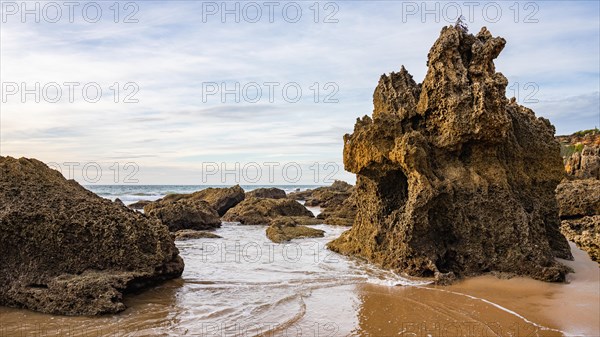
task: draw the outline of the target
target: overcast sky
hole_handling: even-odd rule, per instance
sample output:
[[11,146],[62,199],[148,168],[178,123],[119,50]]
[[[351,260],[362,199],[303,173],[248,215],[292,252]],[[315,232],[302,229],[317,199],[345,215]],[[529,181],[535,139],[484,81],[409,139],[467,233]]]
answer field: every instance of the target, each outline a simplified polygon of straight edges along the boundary
[[[60,167],[67,176],[72,165],[74,178],[83,183],[136,182],[141,184],[322,183],[333,177],[353,182],[354,176],[342,171],[342,134],[352,131],[356,118],[372,112],[372,94],[381,74],[399,70],[403,64],[419,83],[425,76],[427,53],[443,26],[454,22],[459,7],[473,34],[486,25],[494,36],[503,36],[508,42],[495,67],[510,80],[507,96],[515,96],[539,115],[550,119],[560,135],[599,126],[600,46],[600,9],[597,1],[533,2],[437,2],[348,1],[326,2],[228,2],[224,9],[219,2],[182,1],[160,2],[81,2],[70,8],[61,3],[38,2],[39,24],[36,20],[36,2],[2,2],[0,73],[2,85],[0,155],[33,157]],[[35,103],[35,83],[39,83],[39,103]],[[31,90],[23,99],[23,89]],[[99,164],[103,176],[96,175]]]

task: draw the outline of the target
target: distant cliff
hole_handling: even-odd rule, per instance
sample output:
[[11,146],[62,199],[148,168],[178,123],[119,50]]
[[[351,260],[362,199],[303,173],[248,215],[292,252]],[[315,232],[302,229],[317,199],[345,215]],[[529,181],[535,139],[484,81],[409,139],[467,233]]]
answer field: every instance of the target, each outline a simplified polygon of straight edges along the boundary
[[561,231],[569,240],[574,242],[580,248],[586,251],[591,258],[600,264],[600,130],[594,129],[577,132],[568,136],[556,136],[561,145],[561,152],[565,166],[566,177],[556,190],[562,220]]
[[595,129],[580,131],[568,136],[557,136],[556,139],[561,143],[561,154],[563,158],[565,166],[565,170],[569,178],[589,178],[600,179],[600,130]]

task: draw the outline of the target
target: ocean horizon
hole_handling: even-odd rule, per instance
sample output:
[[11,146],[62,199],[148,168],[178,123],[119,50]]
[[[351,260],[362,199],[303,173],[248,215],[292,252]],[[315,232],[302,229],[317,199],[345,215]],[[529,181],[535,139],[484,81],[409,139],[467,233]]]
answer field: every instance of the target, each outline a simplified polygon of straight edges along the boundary
[[[157,185],[146,184],[142,185],[138,184],[117,184],[113,185],[82,185],[87,189],[101,197],[112,200],[119,199],[126,204],[130,204],[142,200],[148,200],[153,201],[161,198],[169,194],[191,193],[208,188],[218,188],[234,186],[234,185],[219,184],[219,185],[210,184],[200,185],[166,185],[156,184]],[[284,190],[288,195],[290,192],[301,191],[320,187],[328,185],[280,185],[274,184],[272,185],[239,185],[246,191],[250,191],[260,188],[278,188]]]

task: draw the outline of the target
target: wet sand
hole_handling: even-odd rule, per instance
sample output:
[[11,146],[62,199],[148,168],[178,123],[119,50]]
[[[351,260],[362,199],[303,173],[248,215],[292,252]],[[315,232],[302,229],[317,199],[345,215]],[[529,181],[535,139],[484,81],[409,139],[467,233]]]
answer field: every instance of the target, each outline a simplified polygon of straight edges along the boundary
[[[232,243],[242,236],[248,240],[240,243],[265,246],[264,227],[227,225],[216,232],[225,239],[193,240],[178,244],[186,263],[186,270],[182,279],[171,281],[141,294],[131,296],[125,301],[129,308],[121,314],[101,317],[67,317],[41,314],[23,310],[0,307],[0,336],[255,336],[473,336],[600,336],[600,269],[586,254],[572,245],[575,261],[564,261],[577,271],[569,276],[569,284],[551,284],[523,278],[504,280],[489,276],[468,279],[448,287],[426,285],[419,281],[399,277],[361,262],[336,255],[324,250],[324,244],[341,232],[343,228],[328,226],[314,226],[326,230],[326,237],[315,241],[298,241],[299,245],[275,245],[276,250],[263,261],[236,261],[235,256],[222,261],[223,255],[213,254],[208,258],[198,258],[217,243]],[[304,255],[294,261],[276,259],[282,247],[300,248]]]
[[335,289],[319,289],[305,299],[307,315],[298,323],[299,330],[313,331],[316,321],[320,326],[333,325],[339,335],[374,336],[566,336],[600,336],[600,268],[582,251],[571,244],[575,261],[561,261],[577,271],[569,275],[567,284],[552,284],[525,278],[499,279],[491,275],[467,279],[449,287],[433,286],[400,286],[393,287],[371,284],[339,287]]
[[518,313],[539,324],[563,331],[568,336],[600,336],[600,269],[597,263],[591,260],[586,253],[570,243],[575,261],[559,260],[576,271],[567,275],[568,284],[558,284],[541,282],[525,278],[515,278],[507,280],[499,280],[490,276],[480,277],[466,280],[449,288],[450,290],[486,299]]

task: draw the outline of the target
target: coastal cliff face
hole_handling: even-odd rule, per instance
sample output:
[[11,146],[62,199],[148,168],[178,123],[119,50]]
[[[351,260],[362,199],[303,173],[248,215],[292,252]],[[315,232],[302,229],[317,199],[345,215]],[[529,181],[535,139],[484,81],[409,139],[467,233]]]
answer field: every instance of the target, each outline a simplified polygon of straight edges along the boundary
[[118,203],[97,196],[74,181],[65,179],[61,174],[35,159],[0,157],[0,305],[25,308],[46,313],[69,315],[94,315],[119,312],[126,308],[122,300],[124,294],[144,288],[164,280],[179,277],[183,270],[184,264],[166,226]]
[[353,134],[344,136],[344,162],[346,170],[357,174],[356,196],[357,214],[353,228],[329,244],[330,249],[344,254],[362,257],[385,267],[399,270],[415,276],[436,276],[440,281],[457,276],[475,275],[487,272],[501,272],[527,276],[546,281],[563,281],[568,269],[554,260],[555,257],[572,259],[567,241],[558,229],[560,224],[554,190],[563,177],[564,170],[558,142],[554,139],[554,128],[547,119],[536,117],[533,111],[504,97],[508,80],[496,70],[493,62],[507,43],[503,38],[493,37],[485,27],[475,36],[455,27],[445,27],[429,52],[427,74],[422,84],[417,84],[403,66],[399,73],[382,76],[373,96],[374,109],[372,118],[367,116],[357,120]]
[[587,252],[591,259],[600,264],[600,130],[596,129],[577,131],[570,135],[555,137],[561,145],[561,153],[564,160],[566,177],[557,188],[556,193],[559,209],[559,214],[562,220],[561,231],[569,241],[573,242],[581,249]]
[[600,130],[594,129],[592,130],[580,131],[568,136],[558,136],[556,137],[561,145],[561,153],[563,157],[568,180],[569,179],[600,179]]

